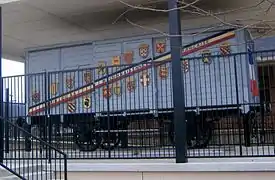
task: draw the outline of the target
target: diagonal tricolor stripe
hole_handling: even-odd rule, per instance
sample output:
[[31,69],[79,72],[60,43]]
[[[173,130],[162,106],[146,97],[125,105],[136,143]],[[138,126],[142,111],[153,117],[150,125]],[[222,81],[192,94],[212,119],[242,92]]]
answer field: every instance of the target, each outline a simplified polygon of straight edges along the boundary
[[[80,88],[69,92],[58,97],[53,98],[49,100],[48,107],[51,108],[63,103],[67,102],[80,97],[106,85],[107,77],[103,77],[95,81],[94,83],[81,87]],[[203,49],[214,45],[232,38],[236,35],[233,31],[232,32],[228,32],[213,36],[214,37],[204,39],[199,41],[183,47],[182,56],[185,56]],[[124,78],[152,67],[151,59],[144,60],[146,61],[141,62],[137,65],[132,66],[116,72],[108,77],[108,82],[111,83],[118,81]],[[46,103],[45,102],[33,106],[29,108],[29,115],[33,115],[40,112],[44,111],[46,107]],[[170,52],[160,56],[153,60],[158,65],[166,62],[171,60],[171,56]],[[145,63],[149,61],[151,63]]]

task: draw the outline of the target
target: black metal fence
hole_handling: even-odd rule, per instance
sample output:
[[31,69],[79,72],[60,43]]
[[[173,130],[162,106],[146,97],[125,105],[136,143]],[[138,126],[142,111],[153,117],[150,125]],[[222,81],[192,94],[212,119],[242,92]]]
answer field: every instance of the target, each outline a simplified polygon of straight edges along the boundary
[[[30,179],[35,180],[47,179],[52,180],[67,180],[67,159],[65,154],[48,143],[31,134],[30,131],[30,126],[22,120],[19,124],[22,128],[8,120],[2,119],[4,127],[4,155],[1,159],[0,167],[1,166],[13,173],[6,175],[8,176],[12,176],[14,175],[24,180]],[[9,130],[13,132],[13,136],[10,136]]]
[[[152,60],[144,63],[125,66],[107,66],[103,64],[99,67],[53,72],[49,72],[4,78],[4,87],[9,88],[10,102],[14,102],[12,114],[6,114],[6,118],[17,123],[20,116],[31,125],[31,133],[67,154],[68,158],[74,159],[117,158],[175,158],[175,152],[173,117],[173,103],[171,67],[171,61]],[[274,102],[275,98],[275,88],[274,69],[275,51],[267,51],[263,52],[243,53],[220,56],[206,56],[182,59],[182,75],[184,80],[187,132],[188,157],[237,157],[260,156],[274,156],[275,138]]]

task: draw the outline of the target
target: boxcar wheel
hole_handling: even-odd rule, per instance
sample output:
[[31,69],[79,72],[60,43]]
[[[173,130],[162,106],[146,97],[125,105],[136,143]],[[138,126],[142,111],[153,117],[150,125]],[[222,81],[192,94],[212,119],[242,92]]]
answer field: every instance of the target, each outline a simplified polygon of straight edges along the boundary
[[90,129],[86,128],[88,129],[81,129],[81,131],[78,130],[78,131],[74,133],[75,135],[75,141],[78,147],[81,151],[95,151],[100,146],[102,138],[100,137],[99,133],[95,132],[95,129]]
[[[188,123],[187,126],[187,135],[186,133],[187,139],[187,144],[189,149],[198,148],[206,148],[210,141],[212,137],[212,122],[206,121],[204,120],[200,123]],[[171,121],[170,125],[168,135],[169,133],[170,142],[171,140],[172,144],[175,144],[175,138],[174,125]]]
[[188,141],[188,144],[189,148],[206,148],[210,141],[212,137],[212,122],[204,121],[197,126],[197,133],[192,139]]
[[[103,138],[101,145],[100,145],[102,149],[107,150],[112,150],[116,148],[118,146],[120,142],[120,138],[119,133],[110,133],[110,137],[108,137],[108,132],[102,134],[102,140]],[[108,141],[109,140],[111,141]]]

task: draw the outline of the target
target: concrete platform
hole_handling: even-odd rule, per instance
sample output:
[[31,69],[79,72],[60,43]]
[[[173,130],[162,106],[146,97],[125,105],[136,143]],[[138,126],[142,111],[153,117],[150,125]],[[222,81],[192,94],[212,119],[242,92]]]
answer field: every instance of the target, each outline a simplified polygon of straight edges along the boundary
[[[124,149],[120,148],[110,151],[99,149],[95,151],[80,151],[77,149],[69,149],[62,152],[67,153],[68,159],[132,159],[141,158],[145,159],[162,158],[175,158],[175,150],[172,146],[170,147],[158,147],[138,148],[130,148]],[[275,146],[255,146],[251,147],[237,146],[211,146],[204,149],[188,149],[188,158],[206,158],[213,157],[211,158],[232,157],[244,157],[275,156]],[[9,153],[5,153],[5,158],[11,158],[28,159],[38,157],[42,158],[46,158],[47,151],[44,148],[40,151],[34,150],[30,152],[27,152],[23,150],[19,151],[10,151]],[[52,151],[51,155],[54,159],[54,157],[62,157],[58,152]]]

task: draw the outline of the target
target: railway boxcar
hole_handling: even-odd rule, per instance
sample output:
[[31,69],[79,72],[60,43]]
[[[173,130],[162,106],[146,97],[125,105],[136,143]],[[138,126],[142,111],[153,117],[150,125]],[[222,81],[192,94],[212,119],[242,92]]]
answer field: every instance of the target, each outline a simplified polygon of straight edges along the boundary
[[[171,61],[169,39],[161,37],[154,38],[150,37],[123,39],[115,41],[96,42],[89,44],[44,50],[33,51],[28,53],[28,72],[33,72],[41,74],[35,74],[28,79],[28,92],[32,98],[28,103],[28,115],[32,118],[48,115],[57,117],[70,123],[81,124],[80,115],[86,114],[88,118],[84,119],[84,126],[77,125],[79,132],[86,128],[85,122],[92,120],[95,128],[96,119],[100,118],[100,129],[106,129],[108,123],[105,117],[115,116],[117,120],[111,125],[113,130],[128,116],[135,116],[139,114],[146,114],[150,116],[169,115],[172,120],[173,102],[171,68]],[[246,31],[235,31],[231,29],[218,32],[213,32],[194,38],[184,39],[185,45],[182,49],[182,64],[185,93],[185,103],[187,110],[192,113],[186,117],[191,119],[201,112],[222,112],[223,110],[236,112],[240,109],[243,114],[248,114],[259,101],[257,86],[256,64],[252,55],[253,47],[250,43],[249,37]],[[203,116],[204,123],[207,116]],[[48,71],[39,73],[44,69]]]

